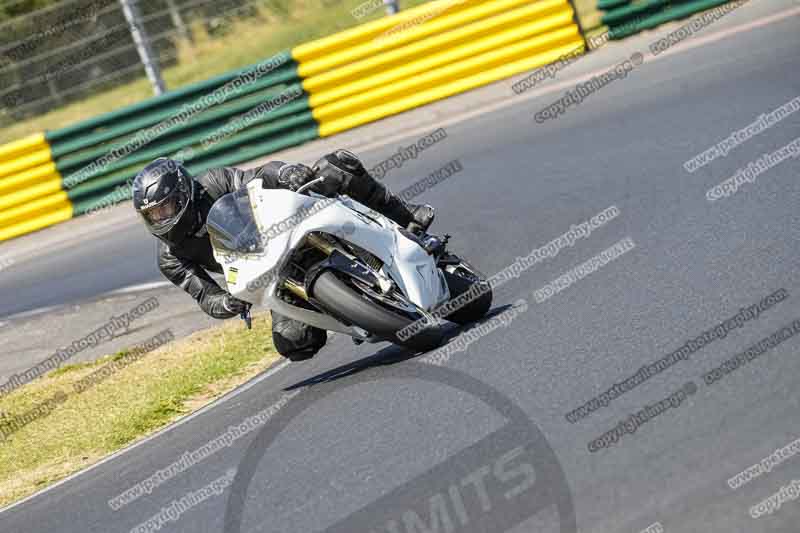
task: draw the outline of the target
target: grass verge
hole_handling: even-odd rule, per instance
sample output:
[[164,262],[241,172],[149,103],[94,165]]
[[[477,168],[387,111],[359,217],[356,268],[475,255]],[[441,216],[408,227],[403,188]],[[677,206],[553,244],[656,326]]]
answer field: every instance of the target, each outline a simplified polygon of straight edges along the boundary
[[[132,358],[130,352],[122,351],[94,362],[65,366],[0,398],[0,428],[8,428],[10,421],[55,396],[61,399],[45,415],[23,426],[0,441],[0,508],[21,499],[65,477],[154,432],[180,417],[193,412],[269,367],[280,357],[272,346],[268,314],[254,317],[252,330],[246,330],[239,320],[231,320],[218,327],[198,332]],[[80,393],[78,383],[108,365],[114,365],[115,372]]]

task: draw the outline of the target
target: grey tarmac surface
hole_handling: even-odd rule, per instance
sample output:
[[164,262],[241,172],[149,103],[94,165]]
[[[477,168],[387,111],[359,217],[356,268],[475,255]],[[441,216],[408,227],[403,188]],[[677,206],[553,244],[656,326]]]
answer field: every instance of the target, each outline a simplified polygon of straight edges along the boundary
[[[356,346],[337,335],[315,360],[281,367],[184,422],[64,483],[0,514],[0,531],[129,532],[173,501],[220,478],[229,468],[240,468],[232,487],[187,511],[161,531],[232,532],[352,531],[402,533],[411,531],[570,531],[558,521],[555,504],[531,516],[540,501],[564,502],[565,485],[574,508],[578,532],[640,532],[657,522],[667,532],[797,532],[800,501],[785,501],[774,513],[755,519],[749,509],[800,476],[800,457],[790,459],[734,491],[727,484],[729,478],[798,438],[798,338],[791,338],[710,386],[702,375],[800,316],[800,160],[790,158],[726,199],[708,202],[704,193],[762,155],[790,143],[800,132],[800,113],[791,116],[692,175],[683,170],[684,161],[800,94],[800,13],[796,2],[751,3],[703,31],[704,46],[693,47],[694,37],[674,47],[677,53],[645,63],[570,109],[562,117],[539,125],[532,116],[564,93],[513,95],[510,80],[472,96],[495,109],[478,115],[479,106],[457,108],[454,98],[405,125],[408,136],[364,153],[372,164],[443,124],[449,137],[385,178],[396,191],[457,158],[465,169],[419,197],[438,208],[435,230],[454,234],[453,247],[491,274],[613,204],[621,216],[495,291],[496,313],[508,313],[509,305],[525,297],[529,309],[495,331],[453,354],[443,369],[394,347]],[[4,295],[14,280],[24,285],[10,314],[42,305],[69,304],[69,298],[98,298],[103,291],[158,279],[146,272],[150,244],[123,211],[112,212],[121,219],[97,243],[69,244],[62,254],[38,255],[32,239],[0,248],[0,253],[18,253],[19,262],[0,274]],[[563,415],[779,288],[787,289],[790,297],[574,424]],[[113,512],[106,501],[281,399],[285,390],[299,391],[260,432],[250,433],[122,508]],[[587,444],[632,414],[694,382],[697,391],[606,449],[590,453]],[[612,245],[629,236],[637,246],[541,304],[531,293]],[[637,52],[668,30],[614,44],[561,72],[554,83],[610,66]],[[79,278],[86,286],[53,297],[32,288],[48,271],[53,274],[52,287]],[[794,9],[793,15],[748,30],[733,31],[772,14]],[[379,142],[351,134],[347,147]],[[508,427],[518,408],[530,421]],[[448,124],[459,113],[475,109],[475,117]],[[70,222],[79,233],[86,223]]]

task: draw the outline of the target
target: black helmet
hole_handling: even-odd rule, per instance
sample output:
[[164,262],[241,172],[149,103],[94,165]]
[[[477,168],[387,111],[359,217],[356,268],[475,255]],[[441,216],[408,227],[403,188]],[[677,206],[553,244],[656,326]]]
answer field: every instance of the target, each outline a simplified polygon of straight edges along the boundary
[[132,196],[134,209],[140,214],[149,232],[163,240],[173,244],[181,241],[186,235],[194,230],[195,218],[193,206],[194,198],[194,181],[184,167],[177,162],[167,158],[158,158],[139,172],[134,179]]

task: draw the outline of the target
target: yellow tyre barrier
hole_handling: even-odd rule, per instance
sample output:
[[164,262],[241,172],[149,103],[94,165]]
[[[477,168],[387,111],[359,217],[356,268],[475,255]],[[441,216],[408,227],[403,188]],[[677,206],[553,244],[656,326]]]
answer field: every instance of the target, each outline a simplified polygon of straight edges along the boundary
[[73,214],[72,205],[69,201],[64,201],[59,204],[56,204],[53,209],[34,218],[8,226],[0,227],[0,241],[6,240],[28,233],[71,219]]
[[[303,88],[311,95],[312,105],[315,100],[323,99],[323,95],[318,93],[325,91],[324,97],[336,99],[348,95],[344,88],[360,86],[364,80],[372,74],[389,70],[406,64],[410,61],[420,61],[429,54],[435,54],[450,46],[467,45],[472,42],[476,47],[465,52],[478,53],[482,52],[475,41],[499,31],[510,40],[505,42],[500,40],[492,44],[502,46],[508,42],[551,29],[552,15],[557,14],[555,26],[562,26],[572,23],[572,12],[563,0],[548,0],[533,3],[457,29],[438,35],[377,55],[308,78],[303,81]],[[420,63],[421,68],[432,68],[438,66],[439,62]],[[456,55],[449,60],[459,60]]]
[[57,174],[40,182],[12,192],[0,196],[0,215],[5,210],[37,199],[57,192],[62,191],[61,182],[61,178]]
[[37,133],[16,141],[0,146],[0,163],[15,159],[19,156],[30,152],[39,150],[48,146],[44,133]]
[[291,52],[294,59],[299,63],[313,60],[373,39],[377,36],[389,31],[398,26],[410,23],[433,14],[454,13],[484,0],[435,0],[400,12],[390,17],[381,18],[335,34],[330,36],[297,46]]
[[67,194],[63,190],[11,208],[0,211],[0,229],[27,221],[49,213],[62,207],[65,201],[68,201]]
[[23,189],[27,187],[41,182],[49,178],[56,178],[61,179],[61,175],[57,172],[55,163],[50,162],[21,172],[4,178],[0,179],[0,199],[4,195]]
[[519,73],[528,71],[552,62],[583,44],[582,39],[575,39],[560,47],[529,57],[520,58],[513,62],[501,65],[487,71],[478,73],[412,94],[406,97],[377,103],[373,107],[320,124],[319,132],[321,137],[325,137],[392,115],[502,79],[507,78]]
[[389,28],[389,33],[395,28],[402,28],[394,34],[380,34],[373,39],[343,50],[311,60],[302,60],[297,48],[292,51],[293,56],[299,63],[298,72],[303,79],[345,64],[378,54],[397,47],[434,35],[440,34],[509,10],[521,5],[530,3],[530,0],[490,0],[461,11],[439,17],[405,29],[399,21]]
[[568,0],[438,0],[292,49],[313,116],[319,125],[319,136],[325,137],[554,62],[563,56],[585,51],[585,40],[575,20],[574,10]]
[[11,160],[0,162],[0,180],[6,177],[31,168],[40,165],[52,162],[51,152],[49,146],[44,147],[31,152],[22,154]]
[[[572,16],[571,11],[564,11],[527,24],[430,55],[419,55],[420,59],[405,64],[311,96],[310,101],[315,118],[320,122],[334,118],[331,114],[338,115],[369,105],[370,100],[391,98],[391,94],[401,95],[403,91],[429,87],[442,82],[451,81],[466,72],[473,72],[502,59],[497,57],[509,57],[519,53],[536,53],[554,47],[560,47],[565,42],[581,42],[576,29],[569,25]],[[505,54],[506,49],[511,53]]]

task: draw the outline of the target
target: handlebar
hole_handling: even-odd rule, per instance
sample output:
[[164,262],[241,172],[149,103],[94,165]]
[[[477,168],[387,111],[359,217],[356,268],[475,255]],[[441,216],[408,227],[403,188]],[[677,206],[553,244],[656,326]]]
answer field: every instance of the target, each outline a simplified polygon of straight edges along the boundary
[[323,181],[326,179],[323,177],[319,177],[305,184],[296,190],[295,192],[299,194],[302,194],[303,192],[319,182]]

